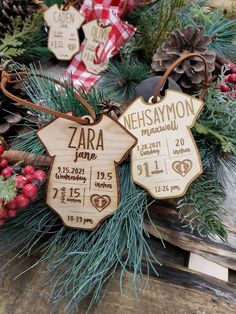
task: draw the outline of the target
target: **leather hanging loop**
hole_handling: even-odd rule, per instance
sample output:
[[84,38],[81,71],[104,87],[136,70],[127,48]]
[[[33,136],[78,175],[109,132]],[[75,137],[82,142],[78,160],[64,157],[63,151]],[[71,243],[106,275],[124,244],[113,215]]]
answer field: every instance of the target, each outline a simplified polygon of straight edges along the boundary
[[[52,115],[58,118],[62,118],[76,122],[83,125],[89,124],[88,119],[84,119],[79,117],[72,116],[47,108],[16,96],[11,93],[6,89],[7,85],[12,84],[19,83],[19,80],[12,80],[11,77],[13,76],[5,71],[2,72],[2,77],[1,81],[0,88],[5,95],[6,96],[14,101],[33,109]],[[95,121],[96,118],[96,114],[94,110],[92,108],[78,92],[76,90],[75,95],[75,97],[79,100],[88,111],[91,116]],[[19,72],[18,74],[22,77],[27,77],[29,74],[26,72]],[[54,80],[54,83],[61,86],[63,89],[64,87],[60,81]],[[37,75],[40,77],[45,77],[43,76]]]
[[122,17],[125,13],[127,9],[128,4],[128,0],[124,0],[123,6],[121,10],[120,16]]
[[202,59],[203,62],[205,67],[205,71],[204,72],[205,78],[203,83],[203,87],[199,97],[199,99],[203,99],[208,86],[209,81],[208,70],[208,66],[206,60],[201,54],[195,53],[187,53],[189,54],[185,54],[179,58],[170,66],[168,68],[164,74],[159,81],[155,88],[152,100],[153,103],[157,103],[158,101],[158,97],[160,93],[161,89],[164,84],[166,80],[177,65],[179,64],[184,60],[193,57],[197,57],[201,59]]

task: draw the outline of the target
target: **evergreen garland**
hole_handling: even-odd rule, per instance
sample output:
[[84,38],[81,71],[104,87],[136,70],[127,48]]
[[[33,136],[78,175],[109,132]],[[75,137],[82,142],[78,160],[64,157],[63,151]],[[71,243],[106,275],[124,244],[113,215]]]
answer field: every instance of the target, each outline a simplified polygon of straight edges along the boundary
[[46,34],[42,31],[43,21],[43,17],[41,13],[36,13],[24,19],[23,21],[20,17],[16,18],[13,24],[13,33],[7,32],[0,42],[0,50],[2,55],[7,59],[12,59],[19,62],[28,63],[39,59],[43,60],[47,59],[52,56],[52,53],[48,50],[47,45],[47,38]]

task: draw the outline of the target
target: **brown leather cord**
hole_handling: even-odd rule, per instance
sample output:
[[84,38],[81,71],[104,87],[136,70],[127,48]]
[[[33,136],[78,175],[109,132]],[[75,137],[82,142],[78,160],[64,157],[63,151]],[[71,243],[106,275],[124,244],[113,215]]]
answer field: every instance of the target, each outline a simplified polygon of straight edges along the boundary
[[197,53],[187,53],[189,54],[184,54],[183,56],[179,58],[169,67],[161,78],[158,82],[156,88],[155,88],[152,100],[153,103],[157,103],[158,101],[158,97],[160,93],[161,89],[164,84],[166,80],[177,65],[181,63],[184,60],[193,57],[197,57],[203,60],[205,68],[205,73],[204,71],[205,77],[205,81],[204,79],[203,87],[200,94],[199,99],[203,100],[202,99],[204,98],[209,81],[208,76],[208,66],[206,61],[204,57],[201,55]]
[[125,13],[128,5],[128,0],[124,0],[123,7],[122,7],[120,16],[122,17]]
[[[89,123],[88,119],[84,119],[79,117],[72,116],[47,108],[23,99],[16,96],[9,92],[6,88],[6,85],[19,83],[19,80],[11,80],[11,75],[4,71],[2,73],[2,77],[1,81],[0,88],[5,95],[9,98],[21,104],[33,109],[52,115],[58,118],[62,118],[76,122],[84,125]],[[75,92],[75,95],[89,112],[89,113],[94,120],[96,119],[96,114],[92,108],[83,98],[78,92]],[[18,74],[26,78],[29,74],[26,72],[19,72]],[[64,87],[61,82],[57,80],[53,80],[55,84],[57,84],[64,88]],[[37,75],[40,77],[44,77],[45,76]],[[46,77],[49,79],[51,78]]]

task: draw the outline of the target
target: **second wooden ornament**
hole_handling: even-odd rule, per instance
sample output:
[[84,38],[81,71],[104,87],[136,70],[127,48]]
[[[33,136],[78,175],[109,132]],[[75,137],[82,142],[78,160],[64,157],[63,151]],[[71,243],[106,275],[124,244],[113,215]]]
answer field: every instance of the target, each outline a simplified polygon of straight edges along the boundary
[[[158,199],[173,198],[183,196],[192,182],[202,173],[202,168],[201,159],[194,139],[190,129],[192,128],[195,123],[197,118],[203,107],[203,101],[178,91],[167,89],[163,98],[159,101],[151,99],[149,102],[145,102],[142,97],[137,98],[125,111],[118,121],[133,134],[137,137],[138,142],[132,152],[131,159],[131,164],[132,176],[135,183],[141,186],[151,194],[153,198]],[[169,74],[178,63],[190,56],[200,56],[197,54],[189,54],[177,60],[167,71],[163,77],[158,83],[158,96],[162,86]],[[207,71],[207,66],[204,59],[205,64]],[[200,58],[205,59],[201,55]]]

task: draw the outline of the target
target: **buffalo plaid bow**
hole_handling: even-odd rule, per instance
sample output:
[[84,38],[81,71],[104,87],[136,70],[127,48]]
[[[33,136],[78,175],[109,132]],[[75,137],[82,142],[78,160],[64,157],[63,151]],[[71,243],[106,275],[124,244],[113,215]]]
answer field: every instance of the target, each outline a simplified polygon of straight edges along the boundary
[[[135,31],[135,27],[121,20],[119,16],[120,16],[121,10],[119,7],[105,7],[104,3],[109,4],[116,0],[104,0],[102,4],[96,4],[93,2],[92,10],[88,3],[91,0],[86,0],[81,8],[81,12],[85,17],[87,21],[95,19],[99,19],[103,25],[107,25],[111,24],[111,30],[100,54],[93,62],[98,63],[106,61],[113,56],[118,53],[119,50],[125,42],[128,39],[133,35]],[[73,59],[65,74],[66,77],[71,76],[74,84],[75,88],[81,88],[85,90],[89,90],[98,80],[101,76],[88,72],[82,60],[82,55],[85,44],[86,38],[81,45],[80,51]]]

